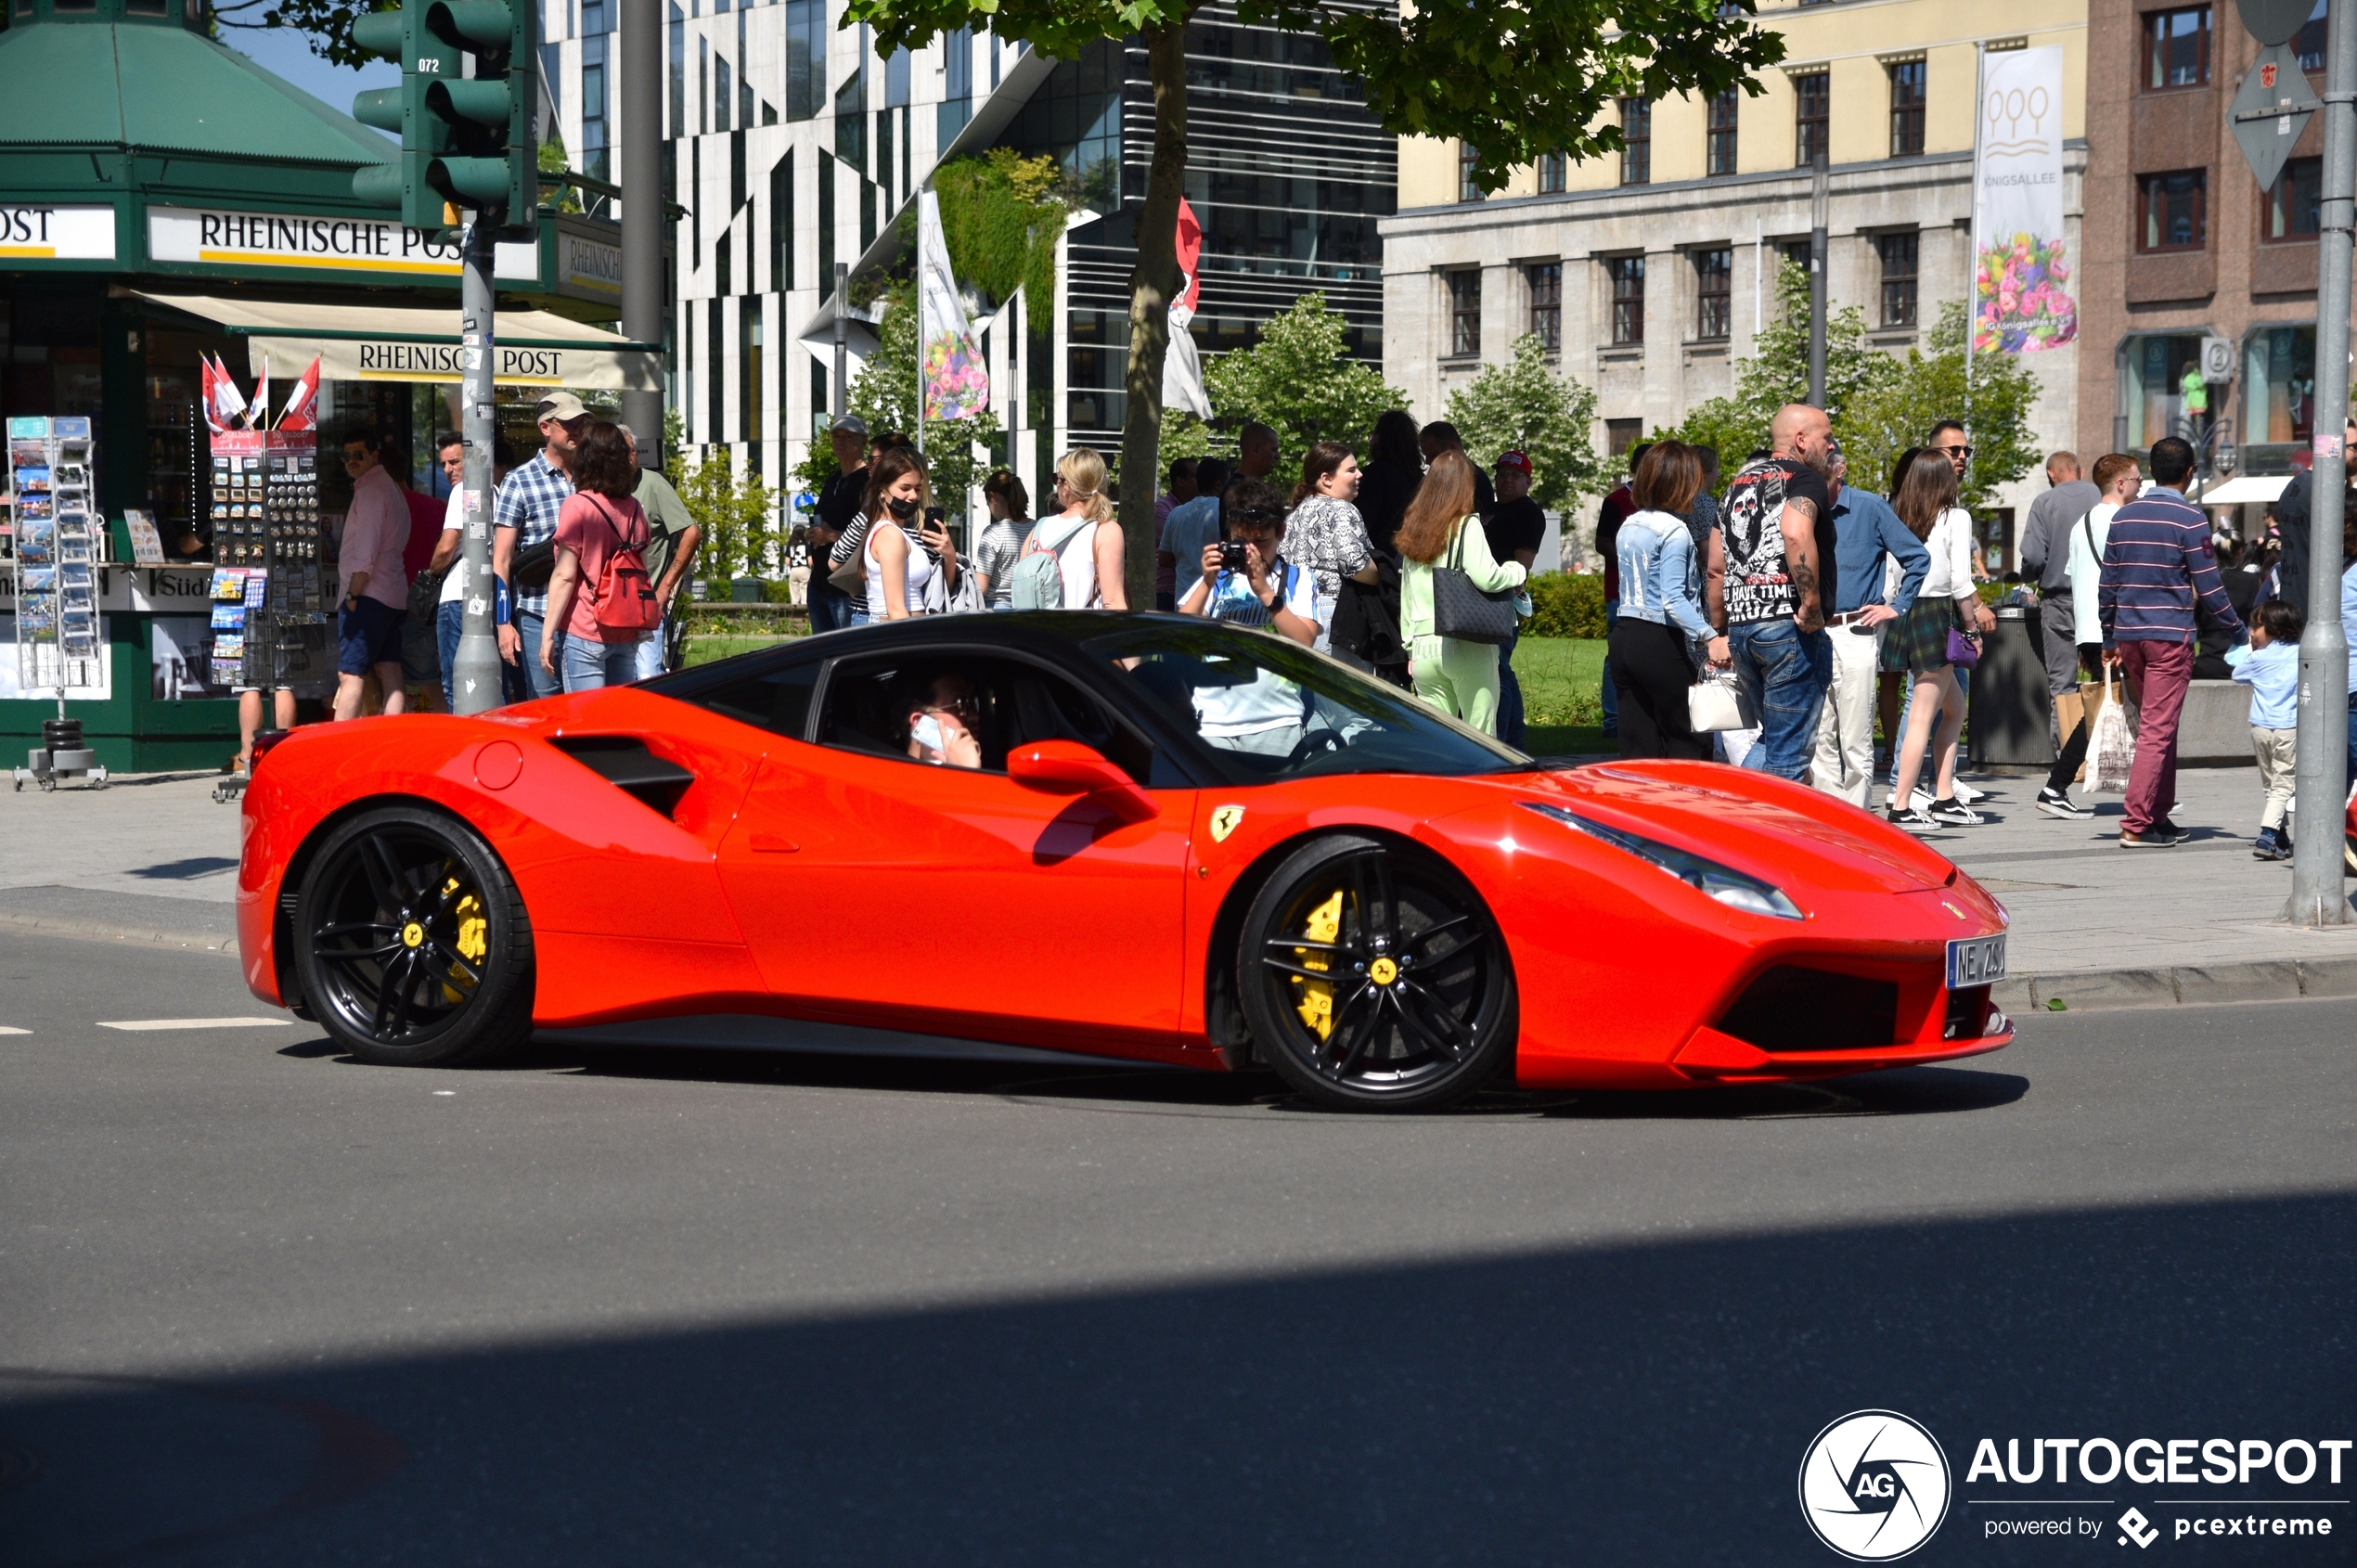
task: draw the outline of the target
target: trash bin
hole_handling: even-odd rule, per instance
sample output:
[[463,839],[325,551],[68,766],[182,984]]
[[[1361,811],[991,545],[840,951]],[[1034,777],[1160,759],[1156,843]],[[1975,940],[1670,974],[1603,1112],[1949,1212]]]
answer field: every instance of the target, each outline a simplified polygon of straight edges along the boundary
[[762,584],[760,579],[750,577],[737,577],[730,581],[730,602],[741,604],[756,604],[762,602]]
[[2051,766],[2057,758],[2051,729],[2051,701],[2041,649],[2039,610],[2010,605],[1995,609],[1996,629],[1984,637],[1981,660],[1970,672],[1968,699],[1969,756],[1975,765]]

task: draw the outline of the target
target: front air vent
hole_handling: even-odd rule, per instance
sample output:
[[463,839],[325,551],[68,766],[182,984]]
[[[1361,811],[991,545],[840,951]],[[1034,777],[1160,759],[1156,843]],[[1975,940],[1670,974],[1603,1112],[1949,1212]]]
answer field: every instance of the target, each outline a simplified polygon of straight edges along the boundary
[[695,775],[653,752],[644,742],[634,738],[616,736],[566,736],[554,739],[550,743],[660,814],[670,816],[683,795],[696,780]]
[[1764,971],[1744,990],[1716,1026],[1721,1031],[1768,1052],[1831,1050],[1884,1047],[1895,1042],[1899,987],[1896,983],[1795,965],[1778,965]]

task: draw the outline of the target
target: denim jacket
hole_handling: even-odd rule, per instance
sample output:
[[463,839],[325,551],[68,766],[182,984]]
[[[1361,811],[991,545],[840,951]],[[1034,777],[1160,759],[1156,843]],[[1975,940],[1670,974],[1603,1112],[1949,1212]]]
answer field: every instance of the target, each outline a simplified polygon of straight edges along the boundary
[[1692,641],[1704,641],[1715,635],[1704,616],[1699,598],[1699,573],[1692,533],[1683,519],[1661,511],[1637,511],[1625,518],[1616,540],[1621,592],[1618,615],[1681,628]]

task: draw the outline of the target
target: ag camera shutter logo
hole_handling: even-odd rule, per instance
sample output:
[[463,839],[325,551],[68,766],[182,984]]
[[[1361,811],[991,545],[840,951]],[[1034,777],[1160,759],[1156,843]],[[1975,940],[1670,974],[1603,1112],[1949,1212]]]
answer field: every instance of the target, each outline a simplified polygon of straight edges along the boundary
[[1855,1562],[1880,1562],[1902,1558],[1928,1540],[1943,1522],[1951,1499],[1951,1478],[1943,1450],[1926,1429],[1905,1415],[1871,1408],[1846,1415],[1824,1428],[1809,1446],[1800,1469],[1798,1489],[1803,1516],[1818,1537],[1838,1555]]

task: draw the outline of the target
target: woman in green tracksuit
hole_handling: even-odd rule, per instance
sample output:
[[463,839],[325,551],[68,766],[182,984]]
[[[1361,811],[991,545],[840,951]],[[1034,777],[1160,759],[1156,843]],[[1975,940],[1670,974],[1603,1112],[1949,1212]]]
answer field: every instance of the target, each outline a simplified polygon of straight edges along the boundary
[[1448,450],[1434,460],[1406,511],[1394,543],[1401,557],[1401,636],[1410,644],[1411,682],[1417,696],[1487,733],[1495,735],[1500,687],[1498,649],[1493,645],[1462,641],[1436,635],[1433,573],[1444,564],[1461,569],[1484,593],[1519,587],[1527,574],[1519,561],[1496,562],[1475,507],[1475,471],[1462,453]]

